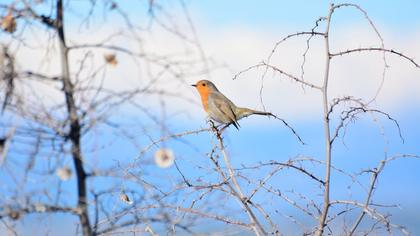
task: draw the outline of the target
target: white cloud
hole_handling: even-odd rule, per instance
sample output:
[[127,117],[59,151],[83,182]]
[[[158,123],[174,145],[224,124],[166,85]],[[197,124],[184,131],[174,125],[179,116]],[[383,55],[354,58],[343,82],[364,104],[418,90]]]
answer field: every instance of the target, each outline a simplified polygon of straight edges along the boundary
[[[265,60],[281,34],[278,29],[266,30],[251,28],[230,26],[226,28],[201,27],[198,31],[204,51],[219,64],[226,63],[228,67],[217,69],[211,73],[211,78],[223,93],[238,105],[262,110],[259,95],[263,68],[253,70],[244,74],[236,80],[232,80],[233,76],[240,71]],[[381,82],[383,63],[381,53],[374,52],[370,53],[355,53],[354,55],[335,58],[331,63],[330,96],[354,95],[368,100],[372,98]],[[266,109],[286,118],[299,119],[309,119],[322,110],[320,92],[307,89],[303,90],[301,86],[276,73],[269,71],[265,79],[263,94],[263,98]],[[420,71],[407,61],[397,56],[387,54],[388,68],[385,83],[376,103],[385,109],[394,109],[419,103]],[[147,80],[147,65],[135,63],[129,58],[117,52],[118,67],[107,69],[106,87],[121,90],[125,88],[141,87]],[[202,75],[188,78],[186,83],[174,82],[172,75],[165,75],[161,83],[157,84],[155,88],[175,92],[196,101],[195,106],[185,100],[168,99],[168,106],[175,111],[185,111],[198,118],[204,117],[204,112],[199,114],[199,97],[195,90],[188,85],[206,77]],[[144,47],[156,55],[182,53],[181,60],[194,59],[198,57],[197,53],[192,52],[193,46],[182,44],[182,40],[175,40],[162,32],[153,32],[143,38]],[[358,47],[379,46],[378,39],[365,27],[355,25],[342,30],[333,30],[331,46],[336,50]],[[273,64],[294,75],[300,76],[300,67],[306,44],[305,37],[289,40],[278,48],[272,60]],[[305,79],[318,84],[322,81],[324,70],[324,46],[322,38],[315,38],[311,44],[311,50],[308,55],[305,72]],[[420,58],[420,35],[414,33],[403,38],[386,31],[385,43],[388,48],[396,49],[414,58]],[[34,58],[42,58],[43,52],[21,50],[18,55],[20,65],[52,74],[58,72],[58,57],[54,56],[50,58],[50,66],[40,66],[34,62]],[[87,41],[94,42],[100,41],[108,34],[115,31],[112,25],[107,28],[102,28],[100,33],[78,35],[77,42]],[[113,44],[128,48],[139,48],[135,41],[128,41],[120,37],[114,40]],[[103,53],[108,50],[95,51],[90,63],[97,65],[103,64]],[[71,54],[72,68],[76,70],[84,52],[78,51]],[[202,65],[191,65],[188,71],[199,71]],[[143,103],[158,104],[154,100],[142,97]],[[285,35],[291,32],[281,32]]]

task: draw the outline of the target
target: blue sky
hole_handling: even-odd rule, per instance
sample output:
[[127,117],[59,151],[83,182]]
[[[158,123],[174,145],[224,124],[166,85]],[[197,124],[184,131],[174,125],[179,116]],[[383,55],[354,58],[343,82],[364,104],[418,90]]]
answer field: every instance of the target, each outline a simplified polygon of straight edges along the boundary
[[[203,1],[188,1],[192,9],[199,11],[198,13],[210,22],[216,25],[231,24],[245,24],[250,26],[271,28],[279,26],[295,27],[310,26],[317,17],[325,15],[328,9],[330,3],[340,4],[344,1],[306,1],[302,0],[292,1],[281,1],[269,0],[264,2],[247,0],[243,1],[217,1],[205,0]],[[351,3],[359,4],[369,13],[378,24],[392,27],[395,29],[409,29],[420,24],[420,20],[418,16],[418,11],[420,4],[418,1],[412,0],[394,1],[386,0],[384,1],[351,1]],[[351,22],[351,19],[346,17],[348,10],[343,10],[338,17],[343,19],[343,22]]]
[[[235,81],[230,80],[235,73],[266,58],[274,43],[287,34],[310,29],[315,19],[326,14],[330,1],[221,1],[203,0],[187,2],[205,53],[215,59],[231,65],[230,70],[219,70],[210,75],[220,89],[237,104],[262,109],[258,96],[261,71],[252,72],[243,79]],[[320,95],[309,91],[302,91],[299,86],[282,81],[279,75],[269,75],[265,98],[269,109],[287,120],[309,145],[301,146],[290,132],[279,121],[262,117],[250,117],[241,121],[240,131],[230,128],[226,133],[226,142],[232,162],[236,167],[272,160],[283,161],[301,155],[308,155],[323,161],[324,155],[322,117],[319,112],[320,104],[316,103]],[[386,150],[389,156],[401,153],[420,154],[420,102],[417,92],[419,83],[420,72],[389,55],[391,65],[384,88],[384,92],[377,105],[399,121],[405,144],[400,141],[395,125],[384,117],[377,116],[378,122],[374,122],[368,115],[350,125],[343,144],[338,140],[339,145],[333,150],[333,164],[353,174],[376,166]],[[402,209],[384,209],[392,213],[395,222],[407,226],[414,235],[420,234],[420,229],[418,225],[420,208],[418,181],[420,177],[420,160],[398,160],[389,164],[380,176],[379,187],[373,198],[375,202],[386,204],[399,203]],[[419,48],[412,45],[420,35],[420,1],[352,1],[364,8],[383,34],[386,46],[399,49],[420,60]],[[214,180],[214,176],[206,170],[197,168],[198,164],[206,167],[209,163],[204,154],[211,149],[212,136],[209,132],[182,138],[187,144],[175,140],[166,142],[165,146],[174,150],[178,163],[190,179],[195,180],[200,177]],[[138,149],[120,139],[111,129],[99,127],[97,132],[84,138],[85,148],[112,143],[102,150],[86,155],[94,165],[113,166],[119,161],[131,163],[138,154]],[[167,99],[167,103],[173,105],[174,109],[169,111],[167,124],[174,133],[205,127],[205,115],[198,102],[199,98],[195,90],[187,85],[179,89],[196,102],[192,104],[179,99]],[[337,39],[357,45],[370,45],[370,35],[364,38],[365,30],[359,27],[366,23],[363,17],[353,9],[339,9],[334,18],[334,24],[346,29],[337,30]],[[333,78],[332,93],[343,94],[348,86],[339,84],[354,78],[340,75],[355,72],[362,82],[369,80],[371,75],[377,79],[377,65],[365,65],[371,61],[356,56],[347,69],[341,64],[337,63],[337,77]],[[289,170],[273,179],[274,184],[285,191],[294,188],[309,193],[318,189],[300,175]],[[163,170],[153,166],[153,148],[144,158],[149,162],[146,173],[157,173],[150,179],[163,186],[180,178],[175,168]],[[304,40],[283,47],[277,57],[279,65],[293,70],[294,58],[301,59],[301,49],[296,44],[304,45]],[[332,197],[347,199],[349,195],[347,187],[351,182],[348,178],[334,174]],[[133,122],[142,121],[154,123],[135,111],[116,111],[112,120],[119,122],[124,121]],[[85,37],[79,30],[78,17],[67,17],[71,37]],[[265,195],[258,195],[257,200],[285,210],[285,214],[296,214],[295,210],[282,203],[268,201]],[[109,74],[116,76],[128,77],[134,73],[122,65]],[[119,3],[132,14],[147,12],[132,7],[126,3]],[[138,135],[137,142],[142,145],[149,145],[150,139]],[[36,228],[39,218],[28,217],[28,224]],[[107,180],[101,179],[94,183],[101,188],[107,188]],[[362,190],[353,184],[355,198],[362,197]],[[323,169],[316,166],[309,166],[316,173],[323,177]],[[316,70],[320,67],[316,60],[308,66]],[[66,227],[72,228],[74,224],[64,217]],[[291,223],[276,215],[283,226]],[[150,132],[153,138],[159,138],[161,132]],[[75,180],[67,182],[70,194]],[[366,186],[370,178],[366,175],[361,178]],[[120,207],[118,202],[111,199],[109,204]],[[356,92],[363,89],[356,86],[349,86]],[[141,131],[135,124],[130,132]],[[249,173],[259,177],[267,172]],[[164,50],[172,50],[173,45],[168,45]],[[199,77],[192,77],[189,82],[193,83]],[[295,233],[293,227],[285,232]],[[108,18],[105,22],[112,23],[113,18]],[[127,188],[137,188],[127,183]],[[154,101],[144,100],[152,105]],[[383,125],[385,136],[381,135]]]

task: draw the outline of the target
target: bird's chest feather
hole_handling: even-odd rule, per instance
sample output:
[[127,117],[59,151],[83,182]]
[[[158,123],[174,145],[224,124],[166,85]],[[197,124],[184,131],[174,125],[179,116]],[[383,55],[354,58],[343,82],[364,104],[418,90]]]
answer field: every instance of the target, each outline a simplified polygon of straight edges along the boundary
[[208,112],[209,102],[209,98],[210,92],[206,90],[200,92],[202,104],[204,108],[205,111]]

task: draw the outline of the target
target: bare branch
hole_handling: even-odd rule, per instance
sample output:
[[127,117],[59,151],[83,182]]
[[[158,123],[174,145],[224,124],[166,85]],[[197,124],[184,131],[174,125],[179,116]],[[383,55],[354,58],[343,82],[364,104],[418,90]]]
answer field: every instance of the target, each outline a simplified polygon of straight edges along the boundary
[[297,77],[290,74],[276,67],[277,66],[270,65],[265,62],[261,62],[261,63],[254,65],[246,69],[239,72],[235,75],[233,79],[237,79],[239,76],[248,71],[256,68],[263,67],[269,68],[276,72],[280,73],[280,74],[284,75],[293,81],[301,84],[308,87],[320,90],[322,88],[318,86],[302,80]]
[[348,50],[330,54],[331,57],[341,56],[349,54],[352,54],[356,52],[366,52],[373,51],[384,52],[396,55],[401,57],[407,60],[413,65],[417,68],[420,68],[420,65],[412,58],[411,58],[400,52],[396,51],[392,49],[380,48],[371,47],[367,48],[362,48],[348,49]]

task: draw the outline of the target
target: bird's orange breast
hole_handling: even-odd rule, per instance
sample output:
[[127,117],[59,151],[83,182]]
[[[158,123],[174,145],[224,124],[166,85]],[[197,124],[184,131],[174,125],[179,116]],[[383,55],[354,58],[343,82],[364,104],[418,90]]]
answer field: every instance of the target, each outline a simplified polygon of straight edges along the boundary
[[208,102],[210,91],[209,89],[205,88],[199,88],[198,90],[201,97],[202,104],[204,108],[204,109],[207,113],[208,109]]

